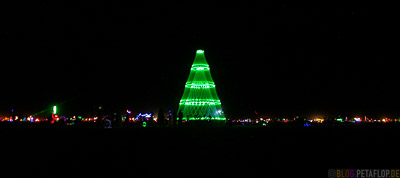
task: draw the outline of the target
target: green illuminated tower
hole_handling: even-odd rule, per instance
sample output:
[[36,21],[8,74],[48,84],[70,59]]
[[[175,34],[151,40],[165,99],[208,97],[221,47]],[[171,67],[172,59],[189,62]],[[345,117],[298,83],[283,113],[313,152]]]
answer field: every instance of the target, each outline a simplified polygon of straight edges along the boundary
[[188,79],[186,83],[184,92],[181,100],[180,100],[178,112],[182,112],[183,120],[224,120],[226,119],[224,115],[221,107],[221,103],[218,97],[216,90],[215,85],[211,76],[210,68],[207,62],[204,54],[204,50],[197,50],[195,59],[192,66]]

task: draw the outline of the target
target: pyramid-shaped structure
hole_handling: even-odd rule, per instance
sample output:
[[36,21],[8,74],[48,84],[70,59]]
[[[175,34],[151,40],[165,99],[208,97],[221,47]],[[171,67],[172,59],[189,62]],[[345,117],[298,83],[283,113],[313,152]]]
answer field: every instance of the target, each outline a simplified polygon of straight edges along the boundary
[[180,100],[178,112],[183,112],[183,120],[226,120],[221,107],[221,103],[219,99],[216,91],[215,84],[211,76],[210,68],[207,62],[204,54],[204,50],[196,50],[196,56],[190,71],[189,77],[186,83],[184,92],[181,100]]

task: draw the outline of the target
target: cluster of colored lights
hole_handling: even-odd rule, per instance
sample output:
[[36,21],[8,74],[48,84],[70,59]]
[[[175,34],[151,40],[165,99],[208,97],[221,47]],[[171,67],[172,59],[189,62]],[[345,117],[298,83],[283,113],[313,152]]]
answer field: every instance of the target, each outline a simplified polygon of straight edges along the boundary
[[[70,117],[62,116],[57,115],[57,108],[58,107],[54,106],[50,109],[52,109],[52,113],[50,118],[41,118],[38,116],[34,116],[30,115],[30,116],[19,119],[19,116],[14,116],[14,119],[12,116],[8,117],[0,117],[0,122],[16,122],[14,121],[21,122],[41,122],[48,121],[52,124],[59,122],[66,123],[66,125],[74,125],[75,121],[86,122],[94,122],[98,121],[99,117],[87,117],[83,118],[82,116],[74,116]],[[143,121],[141,122],[150,121],[155,121],[155,123],[157,119],[153,117],[153,113],[143,113],[145,114],[140,113],[134,118],[121,115],[121,117],[116,115],[118,113],[114,113],[113,117],[104,116],[101,120],[106,120],[118,118],[122,120],[122,122],[130,122]],[[127,108],[126,113],[130,115],[133,112],[128,109]]]
[[49,119],[44,119],[39,117],[27,116],[29,117],[20,118],[19,116],[15,116],[14,120],[11,116],[9,117],[4,117],[1,119],[0,120],[2,122],[39,122],[46,121]]
[[[370,122],[368,123],[375,122],[380,122],[384,123],[391,122],[400,122],[400,117],[399,119],[387,118],[387,117],[379,119],[366,118],[365,116],[365,119],[358,117],[351,118],[351,119],[347,117],[343,118],[334,118],[329,120],[333,120],[337,122],[350,123],[360,123],[365,122],[363,123]],[[261,118],[257,119],[249,119],[251,118],[243,119],[238,119],[230,120],[231,122],[250,123],[261,123],[263,122],[268,123],[273,122],[290,123],[300,118],[296,117],[294,118],[269,118],[265,119]],[[308,122],[309,123],[313,123],[317,124],[322,123],[324,123],[328,120],[323,118],[317,117],[318,118],[306,119],[308,118],[303,118],[303,120]]]
[[154,118],[153,114],[149,113],[143,113],[145,114],[140,113],[134,118],[130,117],[128,118],[128,122],[132,122],[145,121],[155,121],[156,123],[157,119],[158,118]]
[[[98,118],[99,117],[95,117],[91,118],[84,118],[80,119],[81,121],[86,122],[96,122]],[[71,119],[71,118],[70,117],[70,119]]]
[[136,117],[135,119],[138,119],[140,117],[144,117],[148,118],[152,117],[152,114],[150,113],[145,113],[143,114],[139,113]]
[[[400,118],[382,117],[378,119],[363,117],[335,117],[324,117],[302,118],[296,117],[292,118],[288,118],[260,118],[256,119],[252,118],[236,119],[228,119],[228,122],[233,123],[237,123],[240,125],[259,125],[266,126],[272,123],[282,123],[287,124],[293,123],[297,121],[303,121],[304,127],[310,127],[316,125],[327,123],[348,123],[352,125],[357,125],[357,123],[400,123]],[[150,113],[140,113],[135,117],[123,117],[121,122],[136,122],[140,123],[144,127],[152,122],[157,122],[157,118],[156,118]],[[68,117],[55,115],[56,120],[54,120],[54,123],[59,123],[61,122],[67,125],[74,125],[75,121],[88,122],[96,122],[98,119],[98,117],[86,117],[76,116]],[[18,116],[10,117],[0,117],[0,122],[10,122],[14,123],[18,122],[37,123],[48,121],[48,119],[30,115],[32,116],[22,118]],[[183,117],[184,122],[187,122],[189,120],[226,120],[225,118],[216,116],[212,118],[208,117]],[[215,112],[218,114],[223,114],[222,110],[220,110]]]
[[[31,114],[31,116],[20,118],[17,116],[15,116],[15,119],[12,119],[12,117],[4,117],[4,119],[0,119],[0,121],[5,122],[41,122],[48,121],[48,119],[47,118],[33,117]],[[64,116],[59,117],[58,115],[54,115],[53,121],[55,122],[59,122],[64,121],[62,122],[71,121],[77,121],[76,116],[74,116],[70,118],[68,118]],[[90,122],[92,121],[97,122],[95,121],[99,118],[97,117],[82,118],[81,116],[77,116],[80,121],[86,122]]]
[[[314,118],[306,119],[308,118],[303,118],[303,121],[306,121],[305,126],[310,126],[311,123],[316,124],[321,124],[327,122],[327,120],[334,121],[340,123],[381,123],[396,122],[400,122],[400,118],[398,119],[389,118],[385,117],[386,118],[377,119],[367,118],[365,115],[365,118],[358,117],[350,118],[347,117],[343,118],[330,118],[330,119],[318,117]],[[250,123],[254,123],[258,124],[259,123],[263,123],[263,125],[265,125],[272,122],[277,123],[290,123],[294,122],[297,118],[299,121],[299,117],[294,117],[296,118],[269,118],[265,119],[261,118],[257,119],[252,119],[248,118],[242,119],[237,119],[229,120],[233,123],[244,123],[242,124]]]
[[350,118],[346,117],[344,118],[338,117],[340,118],[335,118],[333,119],[337,122],[343,122],[360,123],[367,122],[371,123],[372,122],[376,122],[380,123],[380,122],[384,123],[391,122],[400,122],[400,117],[399,119],[384,117],[379,119],[369,118],[366,116],[362,117],[358,117]]
[[[257,119],[246,118],[244,119],[234,119],[230,121],[233,123],[237,122],[242,123],[260,123],[264,122],[267,123],[271,122],[272,119],[271,118],[265,119],[261,118]],[[280,121],[280,119],[277,119],[277,121]],[[287,120],[286,121],[287,123]]]

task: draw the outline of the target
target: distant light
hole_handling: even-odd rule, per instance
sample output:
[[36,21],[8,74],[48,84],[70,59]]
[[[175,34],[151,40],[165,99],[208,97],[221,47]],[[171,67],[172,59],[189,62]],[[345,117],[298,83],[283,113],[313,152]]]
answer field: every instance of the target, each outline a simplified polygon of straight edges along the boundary
[[56,106],[53,106],[53,114],[56,114],[57,108]]
[[361,118],[355,118],[353,119],[357,122],[360,122],[361,120]]
[[204,50],[197,50],[196,53],[204,53]]
[[103,107],[99,106],[99,110],[103,109],[101,108]]

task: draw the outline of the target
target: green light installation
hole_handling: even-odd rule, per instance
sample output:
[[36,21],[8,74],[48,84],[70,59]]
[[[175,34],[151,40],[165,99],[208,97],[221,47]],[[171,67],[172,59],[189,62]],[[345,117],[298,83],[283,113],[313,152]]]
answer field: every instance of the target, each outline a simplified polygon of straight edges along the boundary
[[221,103],[219,99],[216,91],[215,84],[211,76],[210,69],[204,54],[204,50],[197,50],[194,62],[190,71],[189,77],[186,83],[184,92],[181,100],[180,100],[178,112],[182,112],[183,120],[226,120],[221,107]]
[[57,108],[56,106],[53,106],[53,114],[56,114]]

